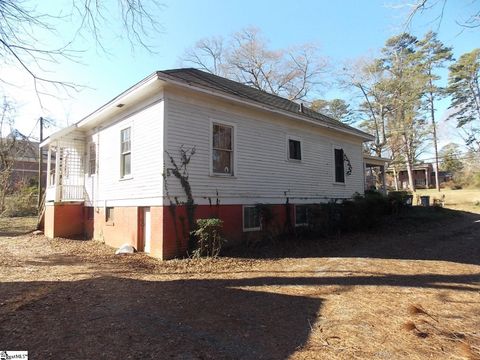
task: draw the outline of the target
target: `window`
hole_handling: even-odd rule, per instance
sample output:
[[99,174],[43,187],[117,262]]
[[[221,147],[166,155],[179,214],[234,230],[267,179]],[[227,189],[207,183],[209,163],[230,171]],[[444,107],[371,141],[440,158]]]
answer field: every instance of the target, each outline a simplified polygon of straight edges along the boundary
[[130,127],[121,131],[121,178],[131,175],[131,129]]
[[343,149],[339,148],[335,148],[334,151],[335,172],[335,182],[340,183],[344,183],[345,181],[344,160],[344,153]]
[[105,210],[105,214],[106,222],[108,223],[112,223],[114,220],[114,208],[112,207],[106,207]]
[[302,159],[301,152],[301,144],[300,140],[293,139],[289,138],[288,141],[288,159],[291,160],[300,160]]
[[213,124],[212,153],[212,172],[216,174],[233,175],[233,127],[215,123]]
[[96,144],[92,142],[92,143],[89,144],[89,174],[92,175],[96,174]]
[[307,225],[308,223],[308,206],[306,205],[296,205],[295,208],[295,224],[296,226]]
[[243,211],[243,227],[244,231],[260,230],[261,227],[260,214],[257,207],[255,206],[244,206]]

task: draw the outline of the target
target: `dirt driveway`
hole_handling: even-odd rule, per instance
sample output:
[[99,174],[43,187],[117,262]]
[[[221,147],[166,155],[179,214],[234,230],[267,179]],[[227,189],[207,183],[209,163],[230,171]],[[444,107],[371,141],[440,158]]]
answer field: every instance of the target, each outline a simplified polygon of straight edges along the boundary
[[111,248],[97,242],[58,239],[48,240],[41,236],[4,236],[0,238],[0,350],[28,350],[32,359],[398,359],[480,359],[480,215],[461,213],[423,222],[421,227],[407,219],[372,233],[318,241],[313,248],[311,242],[291,255],[298,257],[268,259],[224,258],[216,260],[179,260],[160,262],[141,254],[122,257],[114,256]]

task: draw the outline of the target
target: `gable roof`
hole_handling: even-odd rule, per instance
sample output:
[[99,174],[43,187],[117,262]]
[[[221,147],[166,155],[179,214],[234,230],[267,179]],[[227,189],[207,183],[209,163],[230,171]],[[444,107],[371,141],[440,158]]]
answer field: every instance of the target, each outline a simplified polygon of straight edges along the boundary
[[287,112],[297,116],[300,115],[319,122],[339,130],[346,130],[368,139],[374,138],[369,134],[323,114],[315,111],[288,99],[275,95],[269,93],[235,81],[196,69],[192,68],[181,68],[169,70],[159,71],[156,74],[161,78],[172,79],[192,86],[225,93],[244,100],[251,101]]
[[181,68],[169,70],[156,71],[129,88],[102,106],[69,127],[60,130],[46,138],[40,145],[40,148],[80,127],[91,126],[96,122],[100,122],[124,105],[124,100],[131,101],[134,94],[156,90],[155,83],[163,82],[187,87],[199,91],[204,91],[217,96],[221,96],[255,106],[263,107],[269,111],[277,112],[295,117],[295,118],[353,135],[361,138],[365,141],[371,141],[375,139],[372,135],[348,125],[289,100],[222,77],[193,68]]

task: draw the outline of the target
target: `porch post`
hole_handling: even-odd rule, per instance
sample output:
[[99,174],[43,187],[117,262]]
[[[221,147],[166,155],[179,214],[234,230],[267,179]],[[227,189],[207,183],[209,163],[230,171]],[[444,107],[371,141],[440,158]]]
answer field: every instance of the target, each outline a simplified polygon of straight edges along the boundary
[[50,143],[48,147],[47,158],[47,164],[46,183],[46,188],[47,188],[52,185],[51,182],[51,176],[50,178],[51,170],[51,148]]
[[60,200],[61,188],[61,184],[59,183],[60,175],[60,154],[61,150],[57,141],[56,145],[55,160],[55,202],[57,202]]
[[426,170],[425,168],[425,173],[426,185],[426,189],[430,188],[429,187],[429,175],[428,166]]

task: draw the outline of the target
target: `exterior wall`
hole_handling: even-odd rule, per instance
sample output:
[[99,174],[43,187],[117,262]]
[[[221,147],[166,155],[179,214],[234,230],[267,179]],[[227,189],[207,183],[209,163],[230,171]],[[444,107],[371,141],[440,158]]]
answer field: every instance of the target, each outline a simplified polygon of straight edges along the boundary
[[64,238],[83,236],[84,234],[84,207],[82,203],[50,203],[46,205],[45,212],[45,225],[44,232],[46,236],[50,238],[61,237],[66,237]]
[[[188,167],[189,179],[195,201],[200,204],[207,204],[218,199],[221,204],[284,203],[286,196],[301,202],[323,201],[332,198],[350,198],[355,192],[364,193],[364,173],[361,140],[352,136],[339,134],[329,130],[258,110],[252,110],[204,96],[187,95],[171,90],[165,92],[166,104],[165,149],[179,161],[179,146],[195,147],[196,151]],[[234,145],[235,176],[210,176],[211,150],[211,121],[224,122],[235,126]],[[352,164],[352,174],[345,177],[345,184],[334,184],[334,146],[342,147]],[[299,138],[302,142],[302,158],[301,162],[287,160],[287,136]],[[174,177],[167,178],[170,197],[184,198],[184,192],[179,183]]]
[[113,247],[119,247],[126,243],[138,248],[139,243],[138,230],[138,207],[114,207],[114,220],[111,222],[107,222],[105,216],[105,209],[101,208],[94,211],[94,221],[95,225],[94,230],[94,239],[99,240]]
[[[97,173],[91,177],[86,170],[85,181],[85,186],[89,203],[95,207],[116,206],[153,206],[162,204],[163,188],[163,108],[162,93],[155,98],[140,104],[125,115],[120,115],[102,128],[95,128],[87,134],[86,146],[88,150],[88,142],[92,141],[97,144]],[[129,127],[131,128],[131,176],[121,178],[120,169],[120,131]]]

